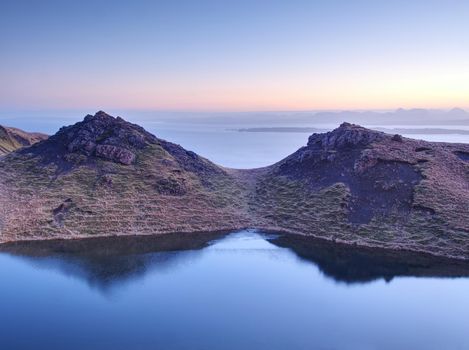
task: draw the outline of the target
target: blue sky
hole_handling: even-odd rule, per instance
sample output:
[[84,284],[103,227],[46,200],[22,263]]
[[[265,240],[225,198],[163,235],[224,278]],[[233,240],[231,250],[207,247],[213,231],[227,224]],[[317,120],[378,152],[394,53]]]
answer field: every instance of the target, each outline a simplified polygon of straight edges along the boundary
[[469,1],[457,1],[199,1],[1,1],[0,6],[0,110],[106,108],[192,110],[292,110],[318,109],[373,109],[407,107],[449,108],[456,106],[469,108]]

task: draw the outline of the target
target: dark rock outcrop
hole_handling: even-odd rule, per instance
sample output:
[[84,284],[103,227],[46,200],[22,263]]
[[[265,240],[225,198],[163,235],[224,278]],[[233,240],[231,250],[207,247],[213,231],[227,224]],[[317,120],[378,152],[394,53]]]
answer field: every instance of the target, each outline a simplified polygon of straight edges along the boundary
[[[369,147],[373,142],[381,142],[387,139],[396,142],[396,137],[380,132],[371,130],[344,122],[339,128],[324,134],[315,134],[310,137],[307,146],[301,149],[280,163],[278,168],[274,173],[278,176],[286,176],[291,179],[305,181],[311,189],[318,190],[328,187],[336,183],[343,183],[349,188],[351,196],[348,205],[350,222],[362,224],[367,223],[376,216],[388,215],[392,212],[397,212],[402,215],[410,212],[412,205],[413,188],[422,178],[417,168],[406,162],[380,159],[372,154]],[[398,142],[404,142],[401,137]]]
[[122,147],[115,146],[111,145],[101,144],[96,146],[95,151],[96,156],[109,160],[121,163],[126,165],[130,165],[135,161],[136,157],[135,153]]
[[309,137],[307,146],[313,149],[332,150],[341,149],[347,147],[352,147],[365,146],[373,142],[381,140],[385,137],[384,133],[367,129],[356,125],[344,122],[336,130],[326,133],[314,134]]
[[[87,115],[83,121],[71,126],[64,127],[56,134],[50,138],[47,144],[40,145],[28,151],[44,158],[45,161],[56,161],[55,156],[58,155],[61,161],[66,163],[78,158],[70,155],[70,154],[86,156],[89,163],[95,157],[127,165],[131,164],[136,160],[137,152],[149,144],[156,144],[157,138],[137,125],[129,123],[118,117],[115,118],[99,110],[95,115]],[[51,156],[52,148],[56,150],[54,156]]]
[[329,133],[312,135],[307,145],[278,163],[266,169],[256,186],[256,199],[258,215],[271,224],[291,232],[296,232],[350,244],[414,250],[455,257],[469,257],[469,204],[469,168],[465,159],[469,151],[469,145],[430,142],[405,138],[368,129],[345,123]]
[[140,153],[150,146],[159,146],[172,155],[185,170],[197,173],[212,174],[221,174],[220,168],[214,165],[198,155],[179,146],[156,137],[138,125],[130,123],[119,117],[113,117],[102,111],[98,111],[95,115],[87,115],[82,122],[62,128],[45,142],[24,150],[23,154],[29,154],[40,159],[43,164],[56,164],[59,168],[59,172],[69,171],[75,167],[86,164],[94,166],[99,159],[125,165],[131,165],[135,163]]

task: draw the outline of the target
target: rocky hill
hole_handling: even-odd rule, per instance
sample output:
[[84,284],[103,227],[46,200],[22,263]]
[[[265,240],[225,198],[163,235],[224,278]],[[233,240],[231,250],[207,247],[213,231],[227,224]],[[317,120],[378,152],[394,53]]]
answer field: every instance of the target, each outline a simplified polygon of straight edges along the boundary
[[0,225],[2,241],[32,239],[81,237],[101,235],[152,234],[187,231],[213,231],[245,226],[247,222],[244,213],[240,189],[224,169],[197,155],[179,146],[157,138],[140,127],[102,112],[88,115],[82,122],[63,128],[45,141],[9,154],[0,161]]
[[387,134],[345,123],[331,132],[311,135],[305,147],[270,167],[248,170],[225,169],[179,146],[158,138],[138,126],[99,112],[72,126],[65,127],[45,141],[9,154],[0,160],[0,240],[4,242],[18,240],[228,230],[249,227],[312,236],[332,241],[356,245],[426,252],[437,255],[469,259],[469,145],[424,142]]
[[8,153],[23,147],[29,146],[39,141],[47,139],[47,135],[39,133],[30,133],[16,128],[6,127],[0,125],[0,156],[4,155]]
[[277,227],[281,230],[319,237],[350,244],[412,250],[461,257],[469,257],[469,145],[461,144],[435,143],[404,138],[399,135],[391,135],[345,123],[332,132],[311,135],[307,145],[285,159],[270,167],[266,173],[259,177],[253,201],[258,217],[265,221],[264,225]]

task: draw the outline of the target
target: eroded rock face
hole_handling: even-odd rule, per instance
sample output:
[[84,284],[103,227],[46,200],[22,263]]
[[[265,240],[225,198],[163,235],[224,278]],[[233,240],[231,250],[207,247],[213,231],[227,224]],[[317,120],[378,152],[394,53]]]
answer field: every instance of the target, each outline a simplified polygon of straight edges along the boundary
[[276,174],[307,182],[310,188],[315,191],[340,183],[345,184],[350,191],[351,196],[348,205],[350,223],[369,223],[376,215],[387,215],[394,211],[402,215],[411,212],[413,196],[413,188],[418,184],[422,177],[418,170],[412,164],[401,161],[393,161],[381,159],[373,150],[372,146],[374,142],[388,141],[392,143],[402,143],[406,141],[402,138],[347,123],[343,123],[339,128],[324,134],[312,134],[307,145],[280,163]]
[[[32,149],[32,151],[40,156],[46,161],[52,161],[55,163],[62,161],[70,163],[74,160],[79,160],[83,162],[83,155],[86,161],[95,157],[122,164],[129,165],[135,162],[138,151],[144,148],[149,144],[157,143],[158,141],[156,137],[146,131],[141,127],[125,121],[119,117],[115,118],[99,110],[95,115],[87,115],[83,121],[71,126],[64,127],[56,134],[50,138],[48,143]],[[51,155],[59,155],[58,159],[52,159]],[[66,168],[68,164],[61,164]]]
[[101,111],[92,116],[87,114],[84,121],[75,125],[62,130],[66,137],[67,150],[70,152],[77,152],[90,156],[94,155],[107,160],[129,165],[135,161],[136,157],[135,150],[144,148],[147,143],[152,143],[156,142],[156,138],[138,126],[129,123],[118,117],[115,118]]
[[347,147],[364,146],[376,141],[384,139],[386,135],[382,132],[374,131],[353,124],[343,123],[340,127],[331,132],[318,134],[316,133],[309,137],[307,146],[313,148],[326,150],[333,149],[339,149]]
[[109,160],[121,163],[126,165],[130,165],[135,161],[136,155],[130,151],[126,149],[120,147],[109,145],[97,145],[95,152],[96,156]]

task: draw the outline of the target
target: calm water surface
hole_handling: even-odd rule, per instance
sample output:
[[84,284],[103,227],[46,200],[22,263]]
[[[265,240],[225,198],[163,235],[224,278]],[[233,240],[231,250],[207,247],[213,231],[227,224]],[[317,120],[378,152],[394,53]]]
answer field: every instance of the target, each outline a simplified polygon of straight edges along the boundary
[[469,279],[455,276],[468,275],[469,267],[462,265],[448,265],[420,260],[402,264],[386,254],[377,255],[319,244],[292,242],[285,238],[248,231],[242,231],[223,236],[216,235],[172,236],[161,238],[125,238],[121,240],[102,240],[68,243],[44,243],[12,246],[0,255],[0,348],[5,349],[318,349],[469,349]]

